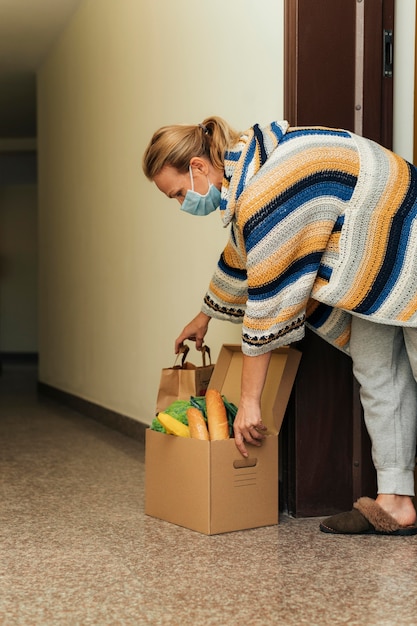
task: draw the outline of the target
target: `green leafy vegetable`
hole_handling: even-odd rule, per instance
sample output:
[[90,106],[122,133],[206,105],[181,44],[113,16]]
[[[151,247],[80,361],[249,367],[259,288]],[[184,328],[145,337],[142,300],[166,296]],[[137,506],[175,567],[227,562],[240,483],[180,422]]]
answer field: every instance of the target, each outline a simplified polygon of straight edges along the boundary
[[[182,423],[188,426],[188,421],[186,413],[188,409],[191,405],[190,401],[180,400],[176,400],[163,411],[170,415]],[[165,430],[156,417],[152,421],[150,429],[160,432],[165,433]]]

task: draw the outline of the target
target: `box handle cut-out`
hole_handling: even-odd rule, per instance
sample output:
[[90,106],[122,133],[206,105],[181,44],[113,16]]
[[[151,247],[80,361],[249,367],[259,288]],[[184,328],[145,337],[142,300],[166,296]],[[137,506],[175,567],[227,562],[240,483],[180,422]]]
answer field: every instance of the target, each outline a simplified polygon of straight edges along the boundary
[[235,469],[240,469],[254,467],[257,465],[257,458],[245,458],[247,459],[236,460],[232,463]]

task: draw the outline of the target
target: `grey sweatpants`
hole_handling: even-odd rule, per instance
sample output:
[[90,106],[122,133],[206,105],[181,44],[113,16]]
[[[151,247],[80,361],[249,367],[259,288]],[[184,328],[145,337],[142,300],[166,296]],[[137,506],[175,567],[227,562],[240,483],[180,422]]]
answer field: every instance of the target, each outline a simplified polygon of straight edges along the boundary
[[365,422],[372,444],[372,456],[377,473],[378,493],[406,495],[414,496],[414,473],[416,450],[417,423],[417,329],[378,324],[353,316],[350,346],[354,374],[360,386],[360,395],[363,408]]

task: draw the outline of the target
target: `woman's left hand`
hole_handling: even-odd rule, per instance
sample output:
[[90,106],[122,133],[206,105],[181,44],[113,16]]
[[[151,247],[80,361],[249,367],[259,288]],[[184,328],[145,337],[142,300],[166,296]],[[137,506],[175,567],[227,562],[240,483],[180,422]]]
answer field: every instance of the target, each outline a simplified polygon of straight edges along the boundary
[[244,457],[248,457],[248,453],[245,444],[248,443],[259,447],[265,437],[265,432],[266,428],[262,421],[259,403],[255,402],[248,404],[244,404],[240,403],[233,425],[235,441],[236,446],[240,452]]
[[175,345],[174,350],[177,355],[185,339],[195,341],[197,351],[201,350],[204,342],[204,338],[207,332],[209,323],[211,318],[203,312],[199,312],[198,314],[190,323],[186,325],[181,333],[175,341]]

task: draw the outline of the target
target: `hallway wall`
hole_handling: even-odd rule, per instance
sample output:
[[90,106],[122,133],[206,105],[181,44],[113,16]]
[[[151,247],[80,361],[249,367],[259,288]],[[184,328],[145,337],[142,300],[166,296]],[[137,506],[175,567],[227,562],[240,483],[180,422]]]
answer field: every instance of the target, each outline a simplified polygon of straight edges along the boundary
[[393,111],[394,115],[393,122],[393,150],[411,162],[413,161],[413,137],[415,88],[414,79],[416,0],[395,0],[394,32],[394,94]]
[[[215,213],[202,221],[180,212],[176,203],[164,197],[141,173],[141,156],[153,131],[162,124],[199,121],[213,113],[226,117],[237,129],[283,117],[283,0],[245,0],[213,1],[208,5],[182,0],[170,4],[160,0],[85,0],[38,71],[39,222],[39,326],[39,381],[149,424],[152,417],[161,368],[174,363],[173,340],[196,313],[227,234]],[[396,7],[394,149],[407,158],[412,159],[414,26],[415,0],[402,0]],[[212,320],[207,338],[215,360],[222,342],[240,342],[240,327]],[[191,360],[200,359],[193,350]]]
[[[164,123],[199,122],[210,113],[224,116],[238,129],[283,117],[283,0],[244,0],[212,0],[210,5],[181,0],[171,4],[161,0],[85,0],[38,72],[39,233],[40,264],[39,295],[39,378],[42,382],[148,424],[152,419],[161,368],[174,363],[173,342],[186,323],[195,315],[227,236],[216,213],[201,221],[179,211],[179,205],[164,197],[141,173],[141,157],[153,131]],[[207,338],[214,360],[222,343],[240,343],[240,326],[212,321]],[[199,361],[193,350],[191,360]]]

